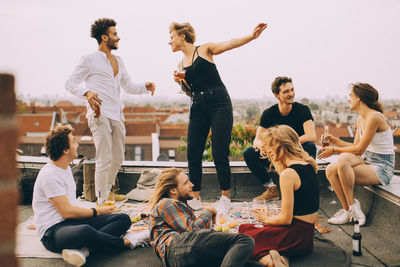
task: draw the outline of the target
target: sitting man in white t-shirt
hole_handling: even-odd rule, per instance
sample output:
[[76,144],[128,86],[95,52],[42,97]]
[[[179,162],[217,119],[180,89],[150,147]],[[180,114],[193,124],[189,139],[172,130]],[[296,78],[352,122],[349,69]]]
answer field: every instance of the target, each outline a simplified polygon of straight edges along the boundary
[[51,160],[40,171],[35,183],[32,203],[36,228],[40,239],[44,246],[52,252],[62,253],[64,260],[76,266],[82,266],[85,262],[90,250],[116,250],[132,246],[129,236],[122,237],[131,226],[130,217],[126,214],[111,214],[114,207],[106,207],[86,208],[75,205],[76,197],[76,185],[69,165],[77,156],[77,149],[79,145],[72,134],[73,130],[69,125],[65,126],[58,125],[47,136],[45,142],[46,151]]

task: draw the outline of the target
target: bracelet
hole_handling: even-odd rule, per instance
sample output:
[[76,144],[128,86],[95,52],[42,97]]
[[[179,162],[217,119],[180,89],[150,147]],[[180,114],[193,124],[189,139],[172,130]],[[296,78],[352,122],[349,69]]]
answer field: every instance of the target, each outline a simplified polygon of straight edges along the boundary
[[97,212],[96,208],[91,208],[91,209],[93,213],[92,217],[96,217],[97,216]]

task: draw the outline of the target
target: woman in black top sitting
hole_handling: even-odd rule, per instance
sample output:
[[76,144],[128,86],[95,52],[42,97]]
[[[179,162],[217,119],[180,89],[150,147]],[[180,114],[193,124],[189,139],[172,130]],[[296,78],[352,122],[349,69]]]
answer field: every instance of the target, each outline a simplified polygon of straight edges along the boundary
[[292,128],[286,125],[281,125],[269,128],[262,137],[263,143],[260,153],[268,158],[278,172],[281,190],[282,202],[280,215],[270,217],[266,211],[254,210],[255,218],[264,225],[246,224],[240,225],[239,232],[252,236],[255,240],[255,247],[251,258],[258,261],[266,266],[274,266],[272,262],[277,266],[289,266],[287,261],[280,257],[279,253],[284,256],[295,256],[304,254],[312,251],[313,243],[314,224],[316,219],[316,214],[319,208],[319,191],[316,173],[318,169],[317,164],[309,154],[303,150],[297,134]]
[[233,120],[232,104],[228,93],[220,77],[212,56],[220,54],[228,50],[239,47],[259,37],[267,25],[263,23],[258,24],[251,34],[247,36],[219,43],[207,43],[200,46],[195,46],[194,43],[196,38],[193,27],[188,23],[177,23],[175,22],[170,25],[170,32],[171,38],[169,43],[173,52],[181,51],[184,55],[183,60],[178,64],[178,68],[181,73],[174,71],[174,80],[178,83],[185,83],[190,87],[192,99],[187,137],[187,155],[189,171],[189,177],[194,186],[193,190],[195,198],[187,203],[194,209],[201,209],[200,193],[202,174],[202,159],[206,140],[211,127],[212,152],[222,195],[217,206],[217,210],[222,211],[228,211],[230,207],[229,189],[231,188],[230,179],[231,172],[228,158],[230,153],[229,147],[230,143]]

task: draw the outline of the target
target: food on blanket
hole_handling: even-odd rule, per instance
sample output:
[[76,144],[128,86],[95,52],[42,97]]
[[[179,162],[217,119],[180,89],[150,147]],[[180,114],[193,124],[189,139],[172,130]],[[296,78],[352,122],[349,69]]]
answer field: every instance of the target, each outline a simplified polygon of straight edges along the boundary
[[221,224],[225,224],[226,223],[226,219],[225,219],[221,217],[220,218],[219,223]]
[[235,228],[239,223],[234,221],[232,221],[227,225],[231,228]]
[[231,228],[228,226],[223,226],[222,231],[225,232],[229,232]]
[[107,200],[103,202],[103,205],[107,206],[111,206],[109,207],[114,206],[115,206],[115,201],[114,201]]
[[26,227],[28,228],[26,229],[31,230],[36,230],[36,226],[33,224],[30,225]]
[[141,215],[137,215],[135,216],[131,216],[130,218],[132,223],[135,223],[141,220],[142,219]]
[[215,230],[218,231],[222,231],[222,227],[223,229],[222,225],[217,225],[216,227],[215,225]]

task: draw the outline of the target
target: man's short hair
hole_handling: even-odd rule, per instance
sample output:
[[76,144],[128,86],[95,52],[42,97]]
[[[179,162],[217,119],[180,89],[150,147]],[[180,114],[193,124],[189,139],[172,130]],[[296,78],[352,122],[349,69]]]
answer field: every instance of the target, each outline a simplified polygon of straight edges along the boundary
[[103,35],[107,35],[108,37],[108,28],[111,27],[115,27],[117,23],[112,19],[108,18],[100,18],[102,19],[97,19],[91,26],[91,37],[95,38],[97,40],[98,44],[100,44],[102,40],[101,37]]
[[271,88],[273,93],[275,94],[279,94],[280,90],[280,86],[287,83],[292,82],[292,79],[288,77],[276,77],[272,84]]
[[58,160],[63,154],[63,150],[69,149],[69,139],[68,135],[74,131],[74,129],[69,125],[57,125],[54,129],[47,134],[45,141],[45,146],[46,152],[50,159],[54,161]]

